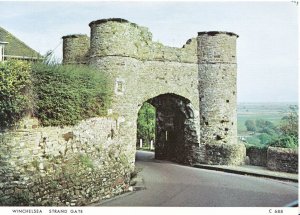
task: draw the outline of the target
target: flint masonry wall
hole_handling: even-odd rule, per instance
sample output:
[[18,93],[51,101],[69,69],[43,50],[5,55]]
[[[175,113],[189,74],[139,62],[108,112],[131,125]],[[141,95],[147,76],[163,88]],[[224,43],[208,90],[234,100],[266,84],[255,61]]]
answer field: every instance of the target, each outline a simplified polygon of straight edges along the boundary
[[0,189],[0,205],[56,205],[65,206],[84,205],[117,195],[128,190],[129,186],[130,173],[133,171],[132,166],[128,161],[127,155],[124,153],[126,146],[119,144],[118,137],[118,121],[107,118],[92,118],[71,127],[53,127],[39,128],[35,120],[25,120],[21,128],[13,132],[6,133],[0,135]]

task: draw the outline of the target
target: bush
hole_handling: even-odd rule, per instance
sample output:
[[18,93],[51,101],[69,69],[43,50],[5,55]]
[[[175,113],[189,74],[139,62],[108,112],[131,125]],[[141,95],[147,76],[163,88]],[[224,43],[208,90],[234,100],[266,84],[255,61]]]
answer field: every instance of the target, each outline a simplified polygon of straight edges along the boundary
[[263,133],[259,135],[258,136],[258,137],[260,141],[261,144],[266,145],[273,141],[278,137],[274,135],[270,135],[267,133]]
[[243,144],[245,145],[247,151],[252,150],[259,150],[264,151],[266,152],[268,148],[268,147],[267,145],[263,145],[259,144],[260,145],[255,145],[247,143]]
[[255,132],[256,130],[256,126],[254,121],[252,120],[246,120],[245,123],[245,125],[247,129],[247,131],[251,131]]
[[29,64],[24,62],[18,61],[8,61],[0,63],[0,126],[0,130],[3,129],[9,128],[15,125],[17,121],[32,111],[31,83],[30,76],[30,71],[31,69]]
[[296,144],[298,145],[298,106],[296,105],[294,106],[290,106],[290,109],[286,116],[282,118],[280,127],[280,131],[281,131],[283,135],[290,136],[294,139]]
[[275,147],[288,148],[297,148],[298,146],[298,142],[297,138],[293,137],[295,136],[283,135],[285,136],[282,136],[277,139],[269,144],[269,146]]
[[93,70],[89,67],[77,65],[75,66],[49,65],[39,63],[34,65],[32,70],[33,86],[36,101],[35,114],[44,126],[73,125],[82,119],[104,115],[110,103],[110,99],[112,90],[109,89],[107,79],[103,73]]

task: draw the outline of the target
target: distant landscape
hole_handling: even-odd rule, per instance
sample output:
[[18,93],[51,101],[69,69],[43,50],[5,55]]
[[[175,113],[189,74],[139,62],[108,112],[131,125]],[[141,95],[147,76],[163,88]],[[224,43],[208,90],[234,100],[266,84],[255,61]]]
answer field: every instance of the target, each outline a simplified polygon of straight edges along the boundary
[[[289,119],[294,125],[293,121],[297,120],[298,116],[298,105],[296,102],[292,103],[277,103],[239,103],[237,107],[238,134],[239,139],[246,143],[253,145],[261,146],[266,145],[282,135],[282,131],[287,125],[283,124],[289,124]],[[288,130],[294,130],[294,128],[288,128]],[[248,120],[248,129],[246,125]],[[251,125],[255,126],[251,129]]]
[[293,105],[298,105],[296,102],[292,103],[277,103],[273,102],[275,103],[238,103],[237,109],[238,127],[238,135],[243,135],[248,134],[245,124],[246,120],[254,120],[261,119],[269,121],[275,124],[275,125],[279,125],[280,121],[281,121],[282,117],[286,116],[289,111],[289,107]]

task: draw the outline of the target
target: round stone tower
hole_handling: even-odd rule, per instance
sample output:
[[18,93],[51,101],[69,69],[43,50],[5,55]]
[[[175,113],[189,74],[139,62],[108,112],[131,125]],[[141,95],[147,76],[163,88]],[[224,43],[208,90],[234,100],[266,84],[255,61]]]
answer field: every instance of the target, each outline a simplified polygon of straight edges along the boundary
[[63,64],[86,64],[87,62],[88,56],[88,52],[90,45],[90,40],[88,36],[87,35],[77,34],[72,34],[74,35],[70,35],[64,36],[62,37],[63,41]]
[[[237,104],[236,85],[237,72],[236,55],[236,40],[239,35],[229,32],[210,31],[212,32],[199,32],[197,37],[198,47],[197,54],[198,52],[199,91],[200,113],[200,143],[206,145],[207,162],[211,164],[238,164],[243,162],[244,149],[236,149],[239,148],[237,143],[237,115],[236,108]],[[239,154],[235,154],[238,150]]]
[[[89,25],[91,29],[91,43],[90,56],[91,58],[95,57],[110,56],[136,57],[138,57],[138,46],[142,38],[147,38],[151,40],[152,35],[146,30],[139,26],[124,19],[118,18],[112,18],[110,19],[103,19],[92,21]],[[143,35],[147,33],[150,35]]]
[[113,18],[109,19],[103,19],[92,21],[89,25],[91,29],[91,39],[88,65],[97,69],[101,72],[106,74],[109,80],[110,87],[113,89],[112,102],[109,113],[114,116],[118,116],[117,119],[119,126],[114,138],[124,147],[124,151],[128,156],[128,161],[133,168],[135,160],[136,126],[136,119],[138,112],[137,97],[140,95],[137,93],[138,79],[137,71],[141,71],[140,67],[141,63],[138,59],[138,47],[141,40],[145,37],[143,29],[137,25],[126,20],[118,18]]

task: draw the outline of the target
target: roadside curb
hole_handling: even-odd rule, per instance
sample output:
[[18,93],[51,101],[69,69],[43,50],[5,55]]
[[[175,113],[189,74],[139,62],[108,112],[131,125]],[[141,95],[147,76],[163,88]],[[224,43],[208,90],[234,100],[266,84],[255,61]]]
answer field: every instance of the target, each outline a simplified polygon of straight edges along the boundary
[[136,192],[134,191],[128,191],[126,192],[125,192],[121,194],[114,196],[114,197],[102,200],[99,202],[95,202],[88,205],[89,206],[102,206],[106,207],[106,206],[102,204],[104,204],[111,201],[121,198],[125,197],[134,193]]
[[193,166],[193,167],[210,170],[214,170],[221,171],[229,173],[244,175],[248,175],[253,176],[262,177],[274,179],[288,181],[297,182],[298,184],[298,179],[297,179],[286,177],[277,176],[273,175],[257,173],[253,172],[249,172],[240,170],[230,169],[213,166],[197,164]]

